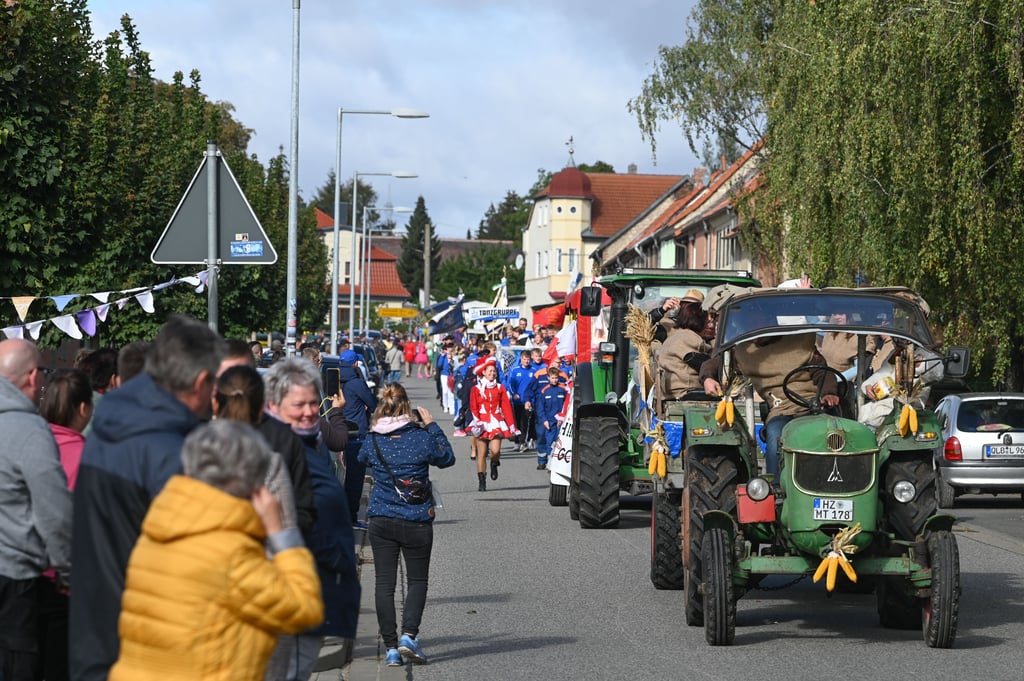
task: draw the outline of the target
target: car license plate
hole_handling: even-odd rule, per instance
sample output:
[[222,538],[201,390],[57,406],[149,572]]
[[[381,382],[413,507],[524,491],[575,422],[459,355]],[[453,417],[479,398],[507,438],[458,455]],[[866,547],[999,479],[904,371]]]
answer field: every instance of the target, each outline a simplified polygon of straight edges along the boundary
[[1024,444],[1012,444],[1010,445],[984,445],[984,453],[986,458],[1003,458],[1001,457],[1011,458],[1024,457]]
[[815,498],[813,501],[813,520],[818,521],[835,521],[852,522],[854,505],[852,500],[833,499],[821,498]]

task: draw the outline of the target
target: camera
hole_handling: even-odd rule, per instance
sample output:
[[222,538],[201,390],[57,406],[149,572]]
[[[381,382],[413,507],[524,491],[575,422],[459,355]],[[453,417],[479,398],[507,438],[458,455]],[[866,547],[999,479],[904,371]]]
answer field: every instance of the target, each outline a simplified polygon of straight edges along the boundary
[[411,411],[411,420],[417,423],[422,423],[422,417],[419,412],[417,407],[413,407]]

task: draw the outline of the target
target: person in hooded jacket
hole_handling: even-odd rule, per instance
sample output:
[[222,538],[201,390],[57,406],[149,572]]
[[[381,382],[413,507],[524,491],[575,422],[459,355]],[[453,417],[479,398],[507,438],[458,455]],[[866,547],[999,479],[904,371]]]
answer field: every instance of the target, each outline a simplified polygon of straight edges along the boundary
[[344,402],[342,413],[346,420],[356,425],[357,429],[349,434],[348,442],[345,446],[343,457],[345,469],[344,485],[351,514],[351,522],[354,527],[359,527],[358,513],[365,477],[365,466],[359,461],[358,454],[369,427],[370,416],[377,409],[377,399],[355,366],[358,359],[358,354],[351,350],[346,350],[339,356],[339,382]]
[[[307,544],[315,559],[317,572],[320,579],[324,606],[324,624],[294,637],[293,649],[284,679],[288,681],[306,681],[312,673],[324,636],[355,637],[361,591],[357,572],[351,517],[344,489],[334,473],[331,456],[322,436],[319,410],[322,388],[320,374],[310,362],[293,356],[272,365],[264,377],[268,413],[288,425],[302,439],[312,487],[316,516],[312,529],[307,537]],[[289,644],[283,638],[278,643],[279,647]]]
[[279,503],[264,484],[272,454],[261,436],[247,424],[229,419],[220,419],[195,430],[185,440],[182,456],[184,475],[173,476],[154,500],[143,522],[142,532],[130,558],[119,626],[122,640],[119,658],[110,673],[109,681],[191,681],[201,679],[260,679],[278,633],[296,632],[321,622],[324,610],[312,555],[304,546],[298,529],[283,526]]
[[128,560],[150,505],[170,477],[182,472],[181,451],[185,436],[210,416],[215,377],[225,348],[223,340],[205,323],[177,314],[161,327],[145,360],[145,371],[106,396],[94,410],[92,434],[86,440],[74,493],[71,594],[69,620],[69,659],[71,678],[76,681],[104,681],[119,652],[118,622]]
[[[373,553],[376,578],[375,600],[379,629],[387,650],[386,661],[389,666],[399,666],[403,656],[420,665],[427,662],[419,643],[419,629],[426,599],[433,538],[434,503],[432,497],[418,504],[403,499],[396,488],[399,480],[416,480],[429,483],[429,465],[445,468],[454,465],[455,457],[450,442],[425,408],[412,409],[405,388],[396,382],[383,388],[380,404],[374,414],[370,433],[359,453],[359,459],[371,472],[374,481],[368,502],[369,536]],[[400,554],[405,560],[407,583],[402,622],[402,636],[398,635],[395,607],[395,594]]]

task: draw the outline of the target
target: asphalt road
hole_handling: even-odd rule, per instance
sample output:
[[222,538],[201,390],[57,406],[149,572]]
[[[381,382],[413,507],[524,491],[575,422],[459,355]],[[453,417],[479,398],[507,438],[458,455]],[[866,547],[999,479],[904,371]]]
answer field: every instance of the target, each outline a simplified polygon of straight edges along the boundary
[[[536,470],[536,456],[503,450],[499,480],[480,493],[467,439],[452,438],[458,461],[454,467],[433,474],[445,501],[436,524],[429,596],[420,634],[430,665],[387,668],[378,663],[379,643],[373,637],[372,578],[366,578],[361,630],[371,633],[356,642],[355,661],[344,673],[348,679],[497,680],[546,679],[745,679],[763,677],[787,679],[958,679],[1017,680],[1022,678],[1024,626],[1024,543],[1020,532],[1022,511],[1019,497],[959,498],[956,513],[962,520],[956,530],[961,557],[962,591],[959,632],[954,650],[927,649],[919,632],[887,630],[878,625],[874,595],[828,594],[808,579],[782,589],[749,592],[739,601],[735,645],[712,648],[705,643],[703,629],[685,626],[680,592],[654,590],[649,581],[649,498],[625,497],[621,526],[613,530],[581,530],[565,509],[548,506],[547,473]],[[415,403],[439,413],[430,382],[412,380],[405,383]],[[765,586],[783,586],[785,579],[772,577]],[[437,419],[450,434],[450,419]]]

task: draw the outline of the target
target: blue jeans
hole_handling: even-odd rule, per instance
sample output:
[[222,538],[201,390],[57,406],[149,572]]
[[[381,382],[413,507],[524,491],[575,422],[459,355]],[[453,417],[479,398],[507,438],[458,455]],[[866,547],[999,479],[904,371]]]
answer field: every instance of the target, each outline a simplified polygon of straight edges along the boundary
[[385,382],[389,384],[400,383],[402,375],[402,369],[398,369],[396,370],[392,370],[388,372]]
[[374,558],[375,584],[375,605],[380,634],[387,649],[396,648],[399,640],[395,607],[395,593],[397,581],[399,556],[404,556],[407,581],[407,588],[402,617],[402,633],[415,637],[419,635],[419,628],[426,600],[433,535],[432,523],[416,522],[381,516],[374,516],[369,519],[369,537]]
[[772,417],[764,426],[763,431],[765,435],[765,463],[766,473],[775,477],[776,484],[779,482],[780,465],[779,460],[779,449],[782,431],[785,425],[794,419],[794,416],[783,416]]

